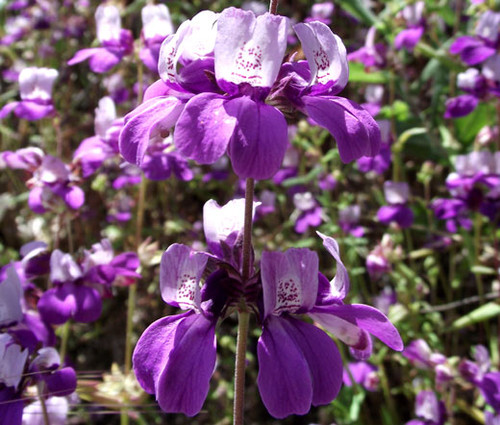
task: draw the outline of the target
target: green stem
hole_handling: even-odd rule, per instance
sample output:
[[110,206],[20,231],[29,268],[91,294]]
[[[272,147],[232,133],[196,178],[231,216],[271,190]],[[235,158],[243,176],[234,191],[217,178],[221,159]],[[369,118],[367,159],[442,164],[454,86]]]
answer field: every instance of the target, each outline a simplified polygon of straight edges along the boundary
[[70,321],[68,320],[62,327],[61,344],[59,354],[61,363],[61,367],[64,363],[67,351],[67,345],[69,337],[70,329]]
[[[249,323],[249,313],[244,297],[239,301],[238,312],[238,325],[237,344],[235,364],[234,391],[233,418],[233,425],[243,425],[244,417],[244,404],[246,353]],[[252,227],[253,211],[254,185],[254,180],[250,178],[246,180],[245,199],[244,224],[243,240],[242,269],[241,269],[243,284],[246,285],[251,274]]]
[[248,311],[238,311],[238,326],[237,345],[235,367],[235,374],[233,416],[233,425],[243,425],[244,421],[244,403],[245,381],[246,350],[250,315]]
[[37,383],[37,388],[38,398],[39,398],[42,410],[43,420],[44,425],[50,425],[50,421],[47,408],[43,394],[43,388],[44,384],[43,381],[41,381]]

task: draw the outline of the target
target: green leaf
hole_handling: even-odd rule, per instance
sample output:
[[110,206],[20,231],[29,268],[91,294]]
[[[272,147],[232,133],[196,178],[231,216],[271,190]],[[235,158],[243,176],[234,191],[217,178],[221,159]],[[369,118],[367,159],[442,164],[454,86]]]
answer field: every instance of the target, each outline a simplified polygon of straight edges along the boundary
[[462,142],[467,144],[472,143],[478,132],[486,125],[493,125],[495,122],[496,111],[493,105],[484,103],[480,103],[478,107],[470,114],[464,117],[455,120],[456,134],[458,139]]
[[362,63],[354,62],[349,62],[349,82],[359,83],[374,84],[383,84],[389,82],[389,76],[388,72],[382,71],[370,72],[366,72],[364,65]]
[[478,323],[483,322],[500,315],[500,305],[494,302],[490,302],[472,311],[466,315],[454,321],[451,327],[452,330],[457,330]]
[[367,8],[362,0],[339,0],[338,3],[340,4],[341,8],[348,12],[363,23],[368,26],[372,26],[376,25],[377,19],[375,15]]
[[472,273],[476,274],[487,275],[495,275],[497,274],[495,270],[495,269],[489,267],[478,265],[471,267],[471,269]]

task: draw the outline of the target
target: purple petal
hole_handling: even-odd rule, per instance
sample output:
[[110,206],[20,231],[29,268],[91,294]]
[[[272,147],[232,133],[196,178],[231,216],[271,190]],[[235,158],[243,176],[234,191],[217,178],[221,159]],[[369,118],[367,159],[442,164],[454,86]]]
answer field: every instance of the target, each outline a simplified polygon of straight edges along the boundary
[[180,412],[190,417],[196,415],[201,409],[209,390],[209,382],[215,368],[216,354],[215,323],[200,314],[192,314],[179,323],[176,330],[172,349],[165,367],[160,374],[156,386],[156,394],[159,405],[166,412]]
[[323,239],[323,245],[326,249],[333,257],[336,262],[336,274],[330,283],[330,295],[335,299],[344,299],[349,290],[350,283],[348,273],[340,257],[340,251],[339,246],[336,240],[317,231],[317,234]]
[[334,341],[323,331],[315,326],[295,319],[288,319],[282,322],[288,333],[302,352],[308,364],[312,380],[313,390],[312,404],[315,406],[330,403],[337,395],[340,390],[342,383],[342,375],[343,369],[341,356]]
[[313,388],[312,377],[305,357],[300,347],[296,344],[293,334],[289,334],[289,326],[286,326],[287,322],[292,319],[278,318],[270,315],[266,320],[262,334],[258,341],[257,350],[259,365],[259,371],[257,381],[262,401],[271,415],[276,418],[281,419],[292,414],[304,415],[309,411],[313,397]]
[[114,50],[103,48],[98,48],[96,52],[91,56],[89,58],[89,66],[92,71],[96,73],[106,73],[119,63],[122,57],[122,53]]
[[209,164],[213,163],[225,153],[227,146],[234,131],[237,121],[235,117],[228,115],[224,106],[225,100],[222,96],[212,93],[202,93],[189,100],[184,110],[177,121],[174,134],[174,141],[177,148],[181,154],[188,158],[196,161],[201,164]]
[[251,12],[231,7],[226,9],[220,14],[217,24],[217,33],[214,51],[215,63],[215,72],[219,85],[225,90],[227,85],[245,83],[255,87],[265,87],[270,88],[274,83],[279,71],[286,48],[287,41],[288,19],[280,16],[267,13],[257,17]]
[[404,205],[392,205],[388,206],[383,206],[379,209],[377,213],[377,217],[380,222],[385,224],[389,224],[393,222],[397,223],[401,228],[405,228],[409,227],[413,224],[414,216],[413,211],[408,207]]
[[335,137],[339,151],[341,159],[345,164],[363,156],[375,156],[379,151],[381,140],[381,136],[379,128],[377,124],[368,112],[355,103],[347,99],[338,97],[322,97],[304,96],[303,99],[307,113],[317,124],[325,128]]
[[[391,348],[397,351],[401,351],[404,347],[400,336],[397,330],[387,318],[387,317],[378,310],[370,306],[359,304],[354,304],[350,305],[333,305],[319,309],[314,309],[314,314],[310,314],[315,320],[319,317],[318,323],[322,324],[329,314],[333,315],[341,319],[356,325],[378,338]],[[321,313],[320,316],[316,312]]]
[[119,142],[120,152],[127,161],[140,166],[147,148],[150,139],[155,131],[168,130],[173,127],[183,108],[183,102],[173,97],[165,97],[159,96],[146,101],[127,115],[125,118],[125,125],[120,133]]
[[42,187],[35,187],[30,191],[28,199],[28,205],[33,212],[40,214],[42,214],[46,212],[46,208],[44,207],[42,199],[43,189]]
[[292,248],[284,252],[262,252],[261,271],[264,302],[264,317],[285,312],[309,311],[314,305],[318,290],[318,257],[314,252],[304,248]]
[[38,302],[37,306],[43,320],[51,324],[62,324],[69,320],[69,319],[76,308],[75,298],[71,296],[59,285],[57,288],[49,289],[42,295]]
[[399,50],[403,48],[410,52],[412,52],[415,47],[418,43],[424,32],[424,27],[416,27],[414,28],[410,28],[403,30],[395,37],[394,44],[396,49]]
[[300,40],[306,57],[308,61],[311,73],[310,84],[323,86],[333,92],[338,93],[346,86],[349,75],[349,71],[346,53],[346,49],[340,37],[332,33],[331,29],[326,25],[318,21],[307,23],[299,23],[293,27]]
[[72,394],[76,389],[77,379],[75,371],[72,367],[65,367],[55,371],[46,377],[45,381],[47,385],[47,389],[50,394],[60,397]]
[[286,121],[282,113],[275,108],[266,104],[253,101],[250,97],[244,96],[224,103],[227,114],[236,118],[236,127],[229,144],[228,153],[231,159],[234,171],[241,178],[252,178],[262,180],[270,178],[277,172],[281,165],[288,143],[288,129]]
[[469,114],[476,108],[479,103],[479,98],[473,95],[467,94],[462,95],[446,100],[446,109],[444,117],[448,119],[457,118],[465,116]]
[[150,394],[154,394],[156,382],[168,359],[172,349],[176,330],[180,322],[193,313],[189,312],[178,315],[175,315],[162,318],[151,324],[143,333],[137,343],[133,355],[133,367],[138,381],[144,390]]
[[102,49],[103,48],[86,48],[88,49],[83,49],[76,52],[75,55],[66,63],[70,66],[72,66],[88,59]]
[[23,294],[20,280],[14,266],[10,265],[7,269],[7,278],[2,282],[0,282],[0,326],[7,326],[19,322],[23,317],[23,313],[21,307],[21,298]]
[[463,61],[470,66],[476,65],[483,62],[496,53],[495,49],[484,44],[484,42],[474,37],[468,36],[458,37],[450,47],[450,54],[460,54]]
[[73,315],[74,320],[78,322],[85,323],[93,322],[99,318],[102,310],[102,301],[99,293],[96,289],[82,285],[74,285],[73,292],[76,304],[76,310]]
[[19,103],[20,102],[11,102],[5,105],[4,105],[0,111],[0,119],[3,119],[7,116],[14,110],[15,110]]
[[160,272],[160,287],[163,300],[172,305],[177,306],[183,309],[190,309],[199,306],[200,302],[200,290],[199,285],[201,277],[206,265],[208,258],[205,253],[193,252],[189,247],[179,244],[173,244],[166,250],[161,259]]
[[19,117],[31,121],[39,120],[53,114],[55,110],[52,104],[43,104],[33,101],[26,100],[18,103],[16,108],[14,112]]

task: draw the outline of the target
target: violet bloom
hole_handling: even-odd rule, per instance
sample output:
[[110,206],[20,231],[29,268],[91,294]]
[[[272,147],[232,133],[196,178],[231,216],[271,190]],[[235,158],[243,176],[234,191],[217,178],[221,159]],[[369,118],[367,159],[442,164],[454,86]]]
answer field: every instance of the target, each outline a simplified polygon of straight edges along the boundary
[[54,250],[51,256],[51,268],[50,277],[53,287],[45,292],[38,301],[38,309],[43,319],[52,324],[62,324],[66,322],[71,318],[78,322],[87,323],[97,320],[101,313],[102,307],[102,302],[98,290],[82,283],[83,272],[81,268],[73,259],[69,254],[65,254],[59,250]]
[[43,151],[37,148],[24,148],[14,152],[8,151],[3,152],[1,156],[6,166],[12,169],[20,169],[32,173],[32,178],[25,182],[30,190],[28,201],[29,207],[36,213],[42,214],[49,210],[58,210],[62,204],[71,209],[75,210],[80,208],[84,202],[84,194],[83,190],[74,184],[74,178],[70,171],[69,167],[58,158],[48,155],[44,155]]
[[306,414],[312,406],[327,404],[337,396],[342,382],[342,361],[336,345],[326,333],[313,325],[299,320],[295,315],[306,314],[346,344],[360,351],[371,349],[370,333],[379,338],[390,347],[399,351],[403,349],[403,344],[397,331],[384,315],[373,307],[357,304],[347,305],[342,302],[349,289],[348,273],[340,259],[338,246],[335,240],[320,234],[325,247],[337,262],[337,273],[331,283],[318,271],[318,255],[307,249],[290,249],[284,253],[274,252],[263,252],[261,262],[261,273],[263,292],[263,331],[257,346],[259,364],[258,385],[262,400],[270,414],[277,418],[283,418],[291,414]]
[[383,223],[386,224],[393,222],[397,223],[399,227],[404,228],[410,227],[413,223],[414,217],[412,210],[406,205],[409,197],[409,187],[407,183],[401,182],[394,182],[386,181],[384,184],[384,192],[385,198],[389,205],[387,206],[383,206],[378,210],[377,215],[378,220]]
[[18,274],[13,266],[9,266],[6,271],[6,279],[0,282],[0,327],[9,326],[21,321],[23,314],[21,306],[21,299],[23,292]]
[[436,217],[441,220],[446,220],[446,229],[451,233],[456,233],[459,226],[467,230],[472,229],[472,221],[468,216],[466,202],[460,199],[450,199],[438,198],[431,203],[430,208],[433,210]]
[[421,391],[416,398],[415,415],[421,419],[412,420],[406,423],[406,425],[444,425],[447,419],[446,408],[443,402],[437,399],[436,394],[432,391]]
[[422,339],[417,339],[408,344],[402,354],[415,366],[420,369],[431,369],[438,365],[444,364],[446,361],[446,357],[438,352],[432,352],[430,348],[426,342]]
[[28,349],[22,350],[21,346],[15,343],[14,339],[9,335],[4,333],[0,335],[0,417],[5,424],[11,424],[16,425],[21,423],[22,412],[24,404],[20,394],[20,385],[28,356]]
[[30,67],[31,68],[24,68],[19,75],[19,84],[21,101],[8,103],[0,111],[0,119],[2,119],[12,112],[18,117],[26,120],[33,121],[52,116],[55,112],[52,100],[52,88],[55,80],[58,76],[58,71],[54,69]]
[[339,218],[338,223],[344,233],[348,233],[357,238],[363,237],[364,233],[364,228],[358,224],[361,214],[361,210],[359,205],[354,205],[344,208],[339,211]]
[[118,145],[118,137],[123,125],[123,119],[117,118],[116,107],[114,102],[111,97],[105,97],[99,100],[98,106],[95,110],[94,128],[95,132],[95,136],[84,139],[76,150],[73,155],[73,162],[81,166],[83,178],[87,178],[99,169],[105,161],[118,155],[119,154]]
[[391,263],[395,257],[400,256],[401,247],[395,247],[390,235],[385,234],[379,244],[378,243],[368,255],[366,259],[366,266],[369,274],[372,279],[377,279],[390,272],[392,269]]
[[398,33],[394,41],[395,48],[399,50],[403,48],[410,52],[412,52],[415,47],[418,43],[424,32],[425,28],[425,22],[422,15],[425,5],[424,1],[418,1],[415,3],[405,6],[401,13],[403,18],[406,22],[407,28]]
[[311,227],[318,227],[323,220],[322,215],[322,209],[314,197],[311,192],[294,193],[293,200],[298,216],[295,220],[294,230],[300,234],[304,233]]
[[358,362],[350,363],[344,368],[343,375],[343,384],[349,387],[353,385],[351,378],[358,384],[363,386],[367,391],[376,391],[379,385],[378,368],[372,364],[364,361],[360,361]]
[[344,88],[348,81],[348,65],[345,47],[339,37],[331,32],[329,28],[320,22],[315,21],[307,24],[301,23],[294,26],[295,31],[300,39],[307,61],[287,62],[282,66],[279,83],[275,88],[271,97],[283,102],[288,101],[297,109],[303,112],[318,125],[328,130],[335,138],[342,162],[347,163],[364,156],[372,156],[378,153],[380,145],[380,131],[376,123],[369,113],[353,101],[337,96]]
[[366,173],[370,171],[382,176],[389,168],[392,162],[391,135],[390,122],[387,120],[376,120],[381,130],[381,139],[382,141],[379,153],[376,155],[371,157],[367,156],[362,157],[357,160],[357,164],[360,171]]
[[180,115],[175,127],[174,140],[181,154],[202,164],[212,164],[227,151],[236,174],[241,178],[267,179],[274,175],[281,164],[288,142],[286,120],[279,110],[265,103],[265,99],[276,79],[286,48],[286,38],[288,23],[286,18],[267,13],[257,17],[252,13],[233,8],[222,11],[217,21],[217,29],[214,48],[214,67],[217,84],[228,96],[215,93],[201,93],[190,99]]
[[335,8],[334,4],[331,2],[323,2],[321,3],[316,3],[311,6],[310,16],[305,19],[305,22],[309,22],[318,21],[323,23],[326,25],[331,25],[331,19],[330,19],[334,12]]
[[382,43],[375,43],[376,27],[371,27],[366,34],[365,43],[361,48],[348,54],[346,58],[350,61],[362,63],[368,69],[372,68],[377,69],[381,69],[385,67],[386,63],[386,55],[387,47]]
[[476,108],[480,100],[486,93],[486,81],[483,75],[482,76],[476,68],[469,68],[468,70],[457,75],[457,87],[467,93],[447,100],[446,105],[445,118],[456,118],[468,115],[470,113]]
[[139,57],[148,68],[153,72],[157,72],[158,68],[158,61],[161,44],[168,35],[174,33],[174,29],[167,5],[161,4],[156,5],[150,4],[144,7],[141,12],[143,28],[142,33],[144,41],[144,46],[139,53]]
[[102,4],[97,7],[95,14],[97,33],[97,38],[103,47],[93,48],[89,48],[80,50],[68,61],[68,65],[72,66],[88,59],[90,68],[93,72],[100,73],[104,73],[110,70],[120,62],[123,57],[129,54],[133,51],[133,38],[130,31],[121,28],[121,23],[120,12],[116,6],[108,4]]
[[482,63],[495,54],[498,47],[500,28],[500,13],[496,13],[492,11],[488,10],[481,15],[478,22],[474,36],[464,36],[458,37],[450,47],[450,54],[460,54],[462,61],[471,66]]
[[169,247],[162,257],[160,272],[160,287],[163,300],[169,304],[188,311],[183,313],[162,318],[150,325],[140,337],[133,354],[134,371],[140,384],[146,392],[154,394],[162,410],[166,412],[181,412],[188,416],[194,416],[200,411],[208,393],[210,378],[214,370],[216,358],[216,349],[215,328],[218,316],[213,303],[204,296],[213,289],[200,290],[199,283],[208,259],[206,253],[193,253],[187,246],[175,244]]

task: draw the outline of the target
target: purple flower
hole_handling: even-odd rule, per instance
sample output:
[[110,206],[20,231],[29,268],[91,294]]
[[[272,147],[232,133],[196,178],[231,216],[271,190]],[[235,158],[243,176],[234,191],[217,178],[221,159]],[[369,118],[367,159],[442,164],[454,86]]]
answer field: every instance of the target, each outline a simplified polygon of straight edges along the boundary
[[498,37],[500,25],[500,13],[496,13],[488,10],[481,15],[477,24],[475,36],[462,36],[457,38],[450,47],[450,54],[460,54],[462,61],[471,66],[482,63],[495,54],[499,39]]
[[350,363],[344,368],[343,375],[343,383],[347,386],[352,386],[351,376],[356,383],[362,385],[366,390],[371,391],[377,391],[379,384],[379,378],[377,372],[378,368],[372,364],[364,361],[360,361],[358,362]]
[[403,48],[410,52],[412,52],[415,47],[418,43],[424,32],[425,28],[425,24],[422,16],[425,5],[424,1],[418,1],[415,3],[405,6],[401,13],[402,17],[406,22],[408,28],[403,30],[395,37],[394,44],[395,48],[399,50]]
[[19,75],[19,84],[21,101],[8,103],[0,111],[0,119],[3,119],[13,111],[17,117],[32,121],[41,119],[53,115],[55,111],[52,101],[52,88],[55,80],[58,76],[58,71],[54,69],[30,67],[31,68],[24,68]]
[[[53,396],[48,398],[45,400],[45,404],[47,411],[49,420],[51,425],[65,425],[67,422],[67,418],[69,411],[69,403],[66,397],[61,397]],[[40,419],[43,418],[43,409],[40,401],[37,400],[23,408],[22,421],[23,425],[40,425]]]
[[371,68],[380,69],[385,67],[386,63],[386,46],[382,43],[375,43],[376,27],[371,27],[366,34],[365,45],[359,49],[348,54],[346,58],[350,61],[363,63],[367,69]]
[[108,4],[102,4],[97,7],[95,14],[97,33],[97,37],[103,47],[89,48],[80,50],[68,61],[68,65],[72,66],[88,59],[91,70],[97,73],[104,73],[110,70],[120,62],[123,56],[130,54],[133,49],[133,38],[130,31],[121,28],[121,23],[120,12],[116,6]]
[[403,356],[410,360],[410,362],[420,369],[424,369],[433,368],[437,365],[442,364],[446,362],[446,357],[439,353],[435,352],[433,353],[427,343],[422,339],[417,339],[408,344],[403,352]]
[[400,256],[401,247],[394,247],[394,243],[389,235],[385,234],[380,242],[368,255],[366,259],[366,266],[369,274],[372,279],[377,279],[385,274],[390,272],[392,269],[391,261],[396,257]]
[[257,349],[259,364],[258,386],[263,402],[271,415],[277,418],[283,418],[291,414],[306,414],[312,405],[327,404],[336,397],[342,382],[342,364],[338,349],[328,335],[313,325],[298,320],[293,315],[306,314],[338,338],[357,350],[365,350],[371,346],[369,333],[374,334],[393,349],[402,350],[403,344],[397,331],[384,315],[372,307],[361,305],[345,305],[342,301],[348,291],[349,283],[347,272],[340,259],[338,246],[335,240],[320,234],[328,251],[337,262],[337,274],[330,283],[318,270],[318,258],[315,253],[307,249],[290,249],[284,253],[266,252],[262,254],[261,269],[264,303],[262,335],[259,339]]
[[351,205],[339,211],[339,218],[338,223],[344,233],[348,233],[357,238],[364,236],[364,228],[358,224],[360,219],[361,211],[359,205]]
[[412,225],[414,218],[412,210],[406,206],[409,196],[409,187],[407,183],[402,183],[386,181],[384,184],[384,192],[386,200],[389,205],[387,206],[383,206],[378,210],[377,215],[378,220],[383,223],[386,224],[393,222],[397,223],[401,228],[406,228]]
[[21,305],[21,299],[23,292],[18,274],[13,266],[9,266],[6,271],[6,279],[0,282],[0,327],[8,326],[20,322],[23,316]]
[[199,287],[200,280],[208,259],[206,253],[194,253],[186,246],[175,244],[169,247],[162,257],[160,272],[160,287],[163,300],[169,304],[189,311],[159,319],[146,329],[139,340],[133,354],[134,371],[139,382],[146,392],[154,394],[161,408],[166,412],[181,412],[189,416],[194,416],[200,411],[209,389],[209,381],[215,367],[216,351],[215,326],[218,318],[211,310],[214,304],[205,299]]
[[456,233],[458,229],[458,226],[462,227],[467,230],[472,229],[472,221],[467,215],[467,205],[462,199],[448,199],[438,198],[433,201],[430,206],[437,218],[442,220],[446,220],[446,229],[451,233]]
[[311,192],[305,192],[301,193],[295,193],[293,197],[293,201],[296,208],[296,212],[299,214],[295,221],[294,230],[300,234],[304,233],[311,227],[318,227],[323,220],[322,215],[322,209],[314,197]]
[[435,393],[432,391],[420,391],[416,398],[415,414],[423,420],[412,420],[405,425],[444,425],[447,419],[446,408],[443,402],[438,400]]
[[306,18],[305,22],[309,22],[318,21],[323,23],[326,25],[331,25],[331,19],[330,19],[334,12],[335,8],[334,4],[331,2],[323,2],[321,3],[315,3],[311,8],[310,16]]
[[156,5],[150,4],[144,7],[141,12],[143,27],[142,34],[144,41],[144,46],[140,51],[139,56],[145,65],[153,72],[157,72],[158,68],[158,61],[161,44],[168,35],[174,33],[174,28],[171,19],[169,11],[166,5],[162,4]]
[[315,21],[307,24],[299,23],[293,27],[300,40],[307,60],[293,63],[287,62],[282,67],[279,83],[275,89],[275,97],[284,96],[293,106],[306,114],[316,124],[328,130],[336,140],[341,160],[345,163],[350,162],[365,155],[372,156],[378,153],[380,145],[380,131],[376,123],[369,113],[357,104],[347,99],[336,96],[346,85],[348,80],[348,65],[345,47],[339,37],[331,32],[329,28],[320,22]]

